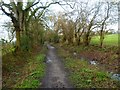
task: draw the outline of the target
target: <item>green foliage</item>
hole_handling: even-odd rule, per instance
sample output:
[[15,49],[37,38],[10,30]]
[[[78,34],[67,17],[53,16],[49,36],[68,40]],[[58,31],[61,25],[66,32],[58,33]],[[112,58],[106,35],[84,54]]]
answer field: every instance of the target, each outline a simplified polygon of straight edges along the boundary
[[[120,84],[120,82],[115,81],[111,79],[110,74],[102,70],[97,66],[90,65],[86,60],[82,60],[74,58],[70,55],[73,55],[71,54],[66,50],[63,50],[61,47],[59,50],[59,55],[63,57],[64,57],[63,64],[64,62],[65,67],[69,73],[69,78],[71,82],[72,82],[75,87],[80,88],[116,88],[118,83]],[[80,49],[81,51],[81,48]]]
[[2,55],[4,55],[8,53],[14,52],[15,50],[14,44],[10,43],[5,43],[1,45],[1,49],[0,50],[2,50]]
[[30,41],[31,41],[29,37],[30,36],[24,35],[22,35],[21,40],[21,48],[23,51],[27,51],[31,48]]
[[30,41],[29,41],[32,47],[39,45],[40,45],[44,44],[45,36],[45,32],[44,28],[43,21],[39,19],[32,19],[31,24],[29,29],[29,33]]
[[35,57],[35,59],[30,61],[28,67],[29,65],[29,71],[30,73],[25,77],[24,78],[22,81],[23,82],[18,83],[16,87],[19,88],[38,88],[38,86],[39,86],[41,82],[40,81],[44,75],[45,73],[45,64],[43,62],[45,58],[45,55],[43,54],[39,54],[39,55]]
[[60,36],[59,38],[58,34],[51,30],[52,31],[48,30],[46,33],[46,38],[45,36],[46,40],[47,41],[55,43],[59,43],[59,40]]
[[6,87],[15,88],[35,88],[39,86],[43,77],[45,74],[45,62],[44,64],[45,56],[46,49],[45,47],[41,47],[43,48],[41,49],[40,45],[37,49],[38,50],[34,50],[31,52],[32,51],[25,53],[27,52],[20,52],[15,55],[11,53],[9,53],[3,56],[2,61],[3,59],[2,63],[2,67],[3,71],[2,73],[3,75],[3,79],[2,77],[3,85],[2,83],[3,88],[8,88]]
[[45,33],[44,29],[43,29],[39,31],[39,41],[37,41],[41,44],[44,44],[45,37]]
[[[29,80],[32,78],[29,78],[25,80],[22,85],[17,88],[30,88],[28,87],[34,88],[38,88],[35,86],[39,84],[39,81],[37,80]],[[31,83],[31,81],[32,81],[32,82]]]
[[57,34],[53,34],[52,40],[54,43],[58,43],[59,41],[59,36]]
[[98,67],[93,67],[90,65],[85,62],[87,61],[75,60],[71,58],[70,58],[66,60],[65,65],[66,67],[71,73],[69,77],[71,81],[75,86],[75,87],[80,88],[82,87],[87,88],[93,87],[97,88],[108,87],[106,88],[113,87],[117,87],[114,85],[113,84],[114,81],[110,79],[112,78],[109,77],[109,74],[98,69],[96,68]]

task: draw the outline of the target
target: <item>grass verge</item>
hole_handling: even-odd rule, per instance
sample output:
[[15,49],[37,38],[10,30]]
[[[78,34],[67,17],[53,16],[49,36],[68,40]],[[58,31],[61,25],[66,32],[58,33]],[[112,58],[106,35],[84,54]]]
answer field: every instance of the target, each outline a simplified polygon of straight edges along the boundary
[[40,81],[42,80],[42,79],[45,73],[44,70],[45,72],[45,64],[43,63],[44,61],[45,55],[43,54],[38,54],[34,59],[30,59],[30,61],[25,67],[26,71],[27,71],[26,75],[25,75],[21,78],[23,79],[19,78],[20,81],[14,86],[17,88],[38,88],[39,85],[40,87],[41,83]]
[[70,53],[71,52],[65,52],[67,51],[61,48],[57,48],[59,49],[58,52],[60,56],[64,58],[63,62],[65,66],[65,67],[69,73],[69,78],[72,84],[77,88],[118,88],[118,87],[120,84],[120,82],[113,80],[110,78],[110,74],[102,70],[98,67],[94,65],[90,65],[86,60],[82,60],[74,58],[73,57]]
[[34,51],[28,52],[22,52],[17,55],[16,56],[10,53],[4,56],[3,57],[3,66],[2,64],[3,73],[2,78],[3,76],[3,86],[1,87],[6,88],[36,88],[40,86],[41,85],[41,81],[45,73],[45,64],[44,62],[46,49],[47,48],[43,47],[38,46]]

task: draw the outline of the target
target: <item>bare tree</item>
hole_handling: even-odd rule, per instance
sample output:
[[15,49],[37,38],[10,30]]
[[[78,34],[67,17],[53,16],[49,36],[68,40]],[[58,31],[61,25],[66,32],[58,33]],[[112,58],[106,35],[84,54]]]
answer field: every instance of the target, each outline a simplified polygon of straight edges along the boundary
[[28,29],[29,25],[31,19],[39,9],[40,9],[44,10],[40,12],[42,13],[39,14],[39,16],[42,15],[43,11],[51,5],[53,4],[57,4],[62,5],[58,2],[53,2],[48,4],[44,6],[43,5],[36,8],[32,11],[32,10],[31,8],[38,4],[40,1],[38,0],[37,2],[33,1],[35,2],[27,2],[26,6],[24,6],[22,0],[20,1],[22,2],[16,2],[13,0],[9,0],[12,1],[8,4],[4,3],[6,2],[1,2],[1,6],[0,6],[2,11],[9,17],[10,17],[15,28],[16,36],[16,50],[17,50],[19,51],[21,46],[21,42],[20,38],[23,33],[26,34],[27,34]]
[[[101,25],[99,26],[100,30],[98,32],[100,36],[100,47],[103,47],[103,41],[104,41],[104,39],[107,32],[109,31],[104,29],[106,29],[107,24],[109,24],[110,23],[111,24],[111,22],[113,22],[113,20],[110,20],[116,18],[115,16],[114,17],[112,16],[112,12],[111,11],[115,6],[112,2],[106,2],[102,4],[104,8],[103,8],[103,13],[100,14],[101,17],[102,17],[102,20],[101,21],[99,21],[100,23],[99,24]],[[102,16],[103,16],[103,17]],[[111,19],[110,19],[111,18]]]

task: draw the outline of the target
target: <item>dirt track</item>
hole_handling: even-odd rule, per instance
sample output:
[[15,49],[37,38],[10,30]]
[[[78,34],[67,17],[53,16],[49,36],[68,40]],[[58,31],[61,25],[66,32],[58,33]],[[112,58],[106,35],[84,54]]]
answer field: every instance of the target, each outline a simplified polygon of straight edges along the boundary
[[66,73],[63,65],[59,57],[57,56],[56,51],[56,50],[53,46],[47,45],[48,49],[47,57],[46,60],[47,66],[46,73],[45,77],[42,82],[42,88],[72,88],[72,87],[69,82],[67,77],[67,73]]

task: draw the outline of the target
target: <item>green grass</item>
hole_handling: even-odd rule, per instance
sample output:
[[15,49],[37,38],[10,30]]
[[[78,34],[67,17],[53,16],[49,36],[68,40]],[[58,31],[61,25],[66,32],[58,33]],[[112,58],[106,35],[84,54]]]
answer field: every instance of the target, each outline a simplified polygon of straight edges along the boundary
[[20,52],[16,54],[11,53],[5,54],[2,58],[2,71],[3,69],[2,76],[2,83],[3,81],[2,86],[4,88],[38,88],[36,87],[40,86],[42,79],[45,74],[45,69],[46,67],[44,62],[46,50],[47,50],[46,47],[42,46],[37,46],[39,47],[35,47],[37,48],[29,52]]
[[[106,45],[114,46],[118,46],[118,34],[109,34],[111,35],[107,35],[105,36],[103,44]],[[99,36],[96,36],[92,38],[91,43],[91,44],[95,44],[99,45],[100,43],[99,37],[100,38]]]
[[73,85],[75,86],[73,87],[80,88],[117,88],[117,85],[120,84],[120,83],[117,83],[119,82],[113,80],[110,78],[110,74],[100,69],[98,66],[94,65],[90,65],[86,60],[82,60],[72,57],[72,54],[71,54],[65,50],[61,48],[58,48],[58,54],[65,59],[63,59],[63,62],[65,66],[65,67],[69,73],[69,76],[68,77]]
[[85,61],[76,60],[72,58],[67,58],[65,61],[65,65],[68,70],[70,71],[70,75],[69,78],[72,83],[73,83],[76,88],[82,88],[80,87],[85,88],[100,88],[104,87],[105,88],[113,88],[117,86],[114,84],[116,82],[110,79],[110,75],[107,73],[103,71],[99,70],[100,69],[95,66],[92,66],[90,65]]
[[35,60],[30,60],[30,61],[27,66],[29,69],[29,74],[25,75],[22,79],[15,87],[18,88],[38,88],[38,86],[42,83],[40,81],[43,77],[45,74],[44,70],[45,72],[45,64],[43,63],[45,56],[44,54],[40,54],[33,59]]

